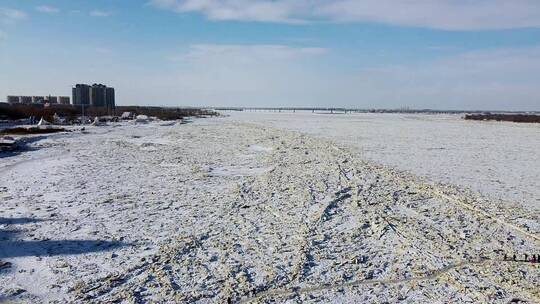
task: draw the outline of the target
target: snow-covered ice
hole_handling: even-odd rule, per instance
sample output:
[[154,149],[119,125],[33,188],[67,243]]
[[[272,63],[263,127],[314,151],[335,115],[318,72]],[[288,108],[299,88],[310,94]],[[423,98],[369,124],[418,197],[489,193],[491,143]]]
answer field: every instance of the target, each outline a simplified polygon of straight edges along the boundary
[[332,115],[307,112],[225,112],[232,120],[252,123],[299,131],[324,138],[328,138],[358,149],[362,157],[390,167],[397,168],[434,181],[466,187],[495,199],[499,199],[522,203],[527,206],[540,207],[540,125],[485,121],[464,121],[460,115],[394,114],[338,114]]
[[[504,303],[515,298],[537,303],[540,298],[540,264],[502,259],[504,255],[540,253],[540,213],[513,199],[502,201],[476,191],[435,183],[425,176],[421,177],[374,162],[364,150],[357,150],[362,143],[329,134],[319,136],[278,128],[267,120],[249,124],[247,117],[197,119],[192,124],[123,123],[37,138],[27,152],[0,158],[0,261],[8,264],[0,270],[0,301],[75,303],[92,302],[277,303],[380,303],[384,302],[425,303],[449,302]],[[366,140],[367,150],[374,148],[375,139]],[[518,192],[529,187],[515,183]],[[395,146],[380,150],[389,155]],[[430,147],[440,147],[442,142],[433,141]],[[421,153],[427,143],[418,142]]]

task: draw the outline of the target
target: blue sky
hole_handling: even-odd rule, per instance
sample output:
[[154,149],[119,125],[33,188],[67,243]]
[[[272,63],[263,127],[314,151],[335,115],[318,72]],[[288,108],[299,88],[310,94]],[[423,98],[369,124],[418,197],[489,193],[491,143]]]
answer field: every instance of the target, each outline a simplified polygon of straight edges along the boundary
[[70,95],[71,84],[100,82],[116,87],[118,104],[241,106],[340,106],[366,108],[391,108],[402,107],[452,109],[540,110],[540,1],[516,0],[413,0],[409,1],[373,0],[121,0],[0,0],[0,95]]

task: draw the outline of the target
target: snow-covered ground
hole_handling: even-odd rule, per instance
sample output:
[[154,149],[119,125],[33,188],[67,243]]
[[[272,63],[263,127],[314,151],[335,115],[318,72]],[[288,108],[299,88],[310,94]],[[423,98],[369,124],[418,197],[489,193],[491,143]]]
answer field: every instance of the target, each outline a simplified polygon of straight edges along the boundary
[[18,155],[1,155],[0,163],[0,301],[75,303],[97,302],[158,303],[299,303],[445,303],[449,302],[506,303],[514,298],[540,302],[540,264],[503,259],[505,254],[523,260],[525,254],[539,254],[540,214],[513,201],[500,202],[460,188],[432,183],[428,180],[367,161],[364,154],[335,136],[336,141],[272,127],[268,123],[250,124],[244,117],[199,119],[190,124],[151,123],[145,124],[120,124],[40,137],[30,142],[31,149]]
[[407,171],[434,181],[466,187],[495,199],[499,199],[522,203],[526,206],[540,208],[540,125],[503,122],[464,121],[460,115],[364,114],[320,114],[308,112],[225,112],[234,120],[300,131],[320,137],[332,139],[358,149],[362,157],[381,164]]

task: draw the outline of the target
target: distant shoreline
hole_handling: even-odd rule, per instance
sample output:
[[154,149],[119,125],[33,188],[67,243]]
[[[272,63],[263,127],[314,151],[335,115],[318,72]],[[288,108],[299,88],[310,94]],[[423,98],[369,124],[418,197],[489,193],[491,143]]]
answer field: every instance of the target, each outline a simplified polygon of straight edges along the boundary
[[51,104],[47,106],[42,104],[16,104],[0,103],[0,120],[11,121],[26,119],[30,117],[41,118],[53,122],[55,115],[65,118],[68,122],[78,120],[81,116],[90,117],[119,117],[124,113],[129,112],[130,116],[143,115],[150,117],[156,117],[162,120],[175,120],[187,117],[215,116],[219,114],[211,110],[202,108],[183,107],[185,108],[177,107],[139,106],[117,106],[111,110],[104,107],[97,107],[89,105],[69,105]]
[[483,121],[487,120],[494,121],[503,121],[523,123],[540,123],[540,115],[528,114],[492,114],[469,114],[465,115],[464,120],[479,120]]
[[324,113],[379,113],[402,114],[489,114],[493,113],[502,114],[511,114],[515,115],[519,114],[528,115],[540,115],[540,111],[522,111],[516,110],[512,111],[494,110],[460,110],[438,109],[418,109],[408,108],[386,109],[346,108],[342,107],[203,107],[203,109],[211,109],[217,111],[246,112],[301,112]]

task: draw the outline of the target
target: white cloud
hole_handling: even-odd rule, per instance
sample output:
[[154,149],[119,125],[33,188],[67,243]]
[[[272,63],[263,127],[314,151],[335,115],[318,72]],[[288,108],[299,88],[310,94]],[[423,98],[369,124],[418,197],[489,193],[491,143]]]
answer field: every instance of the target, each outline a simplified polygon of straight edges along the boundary
[[227,0],[223,1],[215,0],[151,0],[150,4],[163,9],[170,9],[180,13],[191,12],[198,12],[202,13],[212,20],[227,20],[250,21],[275,22],[296,23],[303,22],[303,20],[294,16],[296,11],[300,10],[304,6],[302,1],[282,1],[238,0]]
[[172,10],[180,13],[195,12],[200,13],[212,20],[226,20],[297,23],[320,21],[343,22],[371,22],[404,26],[423,27],[448,30],[480,30],[540,27],[540,1],[534,0],[477,0],[473,1],[455,0],[303,0],[150,0],[150,4],[159,8]]
[[35,9],[40,12],[45,13],[52,14],[59,13],[60,11],[60,9],[56,7],[45,5],[40,5],[42,6],[37,6]]
[[259,64],[262,62],[271,62],[283,60],[287,60],[309,56],[324,54],[327,50],[323,48],[315,48],[303,47],[299,48],[283,45],[238,45],[216,44],[198,44],[191,45],[189,51],[181,56],[175,58],[178,60],[183,60],[191,62],[209,61],[216,61],[222,64]]
[[112,12],[108,11],[98,10],[93,10],[88,14],[93,17],[108,17],[112,16]]
[[394,0],[369,0],[363,1],[344,0],[340,1],[330,1],[316,9],[316,14],[338,21],[362,21],[409,26],[414,26],[452,30],[479,30],[534,27],[540,27],[540,1],[532,0],[477,0],[473,1],[451,0],[412,0],[408,1]]
[[[1,7],[0,8],[0,26],[5,27],[6,27],[26,18],[27,16],[25,12],[19,10]],[[0,29],[0,41],[4,40],[7,38],[8,34],[1,28]]]
[[19,10],[7,8],[4,8],[0,7],[0,23],[9,24],[13,23],[17,21],[25,19],[27,16],[25,12]]

